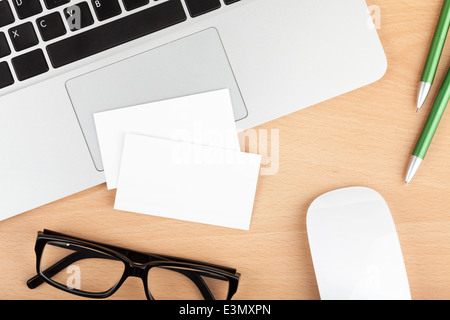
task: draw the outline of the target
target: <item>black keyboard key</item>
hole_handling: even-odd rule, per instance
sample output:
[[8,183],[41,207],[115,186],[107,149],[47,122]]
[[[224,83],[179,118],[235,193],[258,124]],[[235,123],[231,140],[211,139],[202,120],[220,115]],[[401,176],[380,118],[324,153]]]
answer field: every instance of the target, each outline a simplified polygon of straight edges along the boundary
[[196,17],[217,9],[221,7],[220,0],[187,0],[185,1],[186,3],[191,17]]
[[11,51],[8,44],[5,34],[2,32],[0,32],[0,58],[7,56],[7,55],[11,54]]
[[58,11],[50,14],[37,19],[36,22],[38,28],[42,38],[45,42],[56,38],[65,34],[66,34],[66,29],[64,25],[63,21]]
[[7,62],[1,62],[0,65],[0,89],[8,86],[13,84],[14,82],[14,80]]
[[70,0],[44,0],[45,4],[48,9],[52,9],[62,5],[70,2]]
[[93,24],[94,20],[87,2],[83,2],[76,4],[65,9],[64,8],[64,13],[70,30],[73,31],[79,30]]
[[186,20],[187,18],[180,0],[172,0],[165,2],[103,25],[49,45],[47,49],[53,67],[57,68],[87,57],[138,38],[179,23]]
[[133,10],[142,6],[149,4],[149,0],[123,0],[123,3],[127,11]]
[[41,49],[37,49],[30,52],[16,57],[11,60],[18,79],[21,81],[25,80],[46,72],[50,69],[49,68],[44,55]]
[[118,0],[92,0],[92,5],[94,8],[94,10],[99,21],[102,21],[118,15],[122,12],[121,8],[119,4]]
[[40,3],[40,0],[12,0],[13,3],[19,18],[24,19],[40,13],[43,11],[42,7]]
[[38,39],[34,30],[34,28],[31,22],[28,22],[9,29],[9,34],[13,44],[15,50],[20,51],[31,47],[38,44]]
[[240,1],[241,0],[224,0],[224,3],[227,5]]
[[1,0],[0,3],[0,27],[2,27],[12,23],[15,21],[12,11],[9,4],[7,0]]

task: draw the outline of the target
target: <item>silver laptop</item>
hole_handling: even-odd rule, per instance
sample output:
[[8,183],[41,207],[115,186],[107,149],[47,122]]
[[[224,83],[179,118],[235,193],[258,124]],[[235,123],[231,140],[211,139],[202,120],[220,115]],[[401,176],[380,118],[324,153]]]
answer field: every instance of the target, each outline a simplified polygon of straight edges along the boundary
[[371,83],[382,77],[386,69],[386,58],[364,0],[85,0],[0,0],[0,219],[4,219],[105,182],[92,114],[101,111],[225,88],[230,88],[237,128],[241,130],[253,127]]

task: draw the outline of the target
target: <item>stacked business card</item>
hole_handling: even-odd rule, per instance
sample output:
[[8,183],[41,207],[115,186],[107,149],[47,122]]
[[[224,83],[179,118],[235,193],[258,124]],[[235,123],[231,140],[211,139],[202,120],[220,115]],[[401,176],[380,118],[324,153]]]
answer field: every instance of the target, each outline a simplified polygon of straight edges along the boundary
[[98,113],[94,116],[108,190],[117,188],[115,204],[114,209],[239,229],[249,230],[261,160],[260,155],[241,152],[234,119],[229,91],[225,89],[205,93]]

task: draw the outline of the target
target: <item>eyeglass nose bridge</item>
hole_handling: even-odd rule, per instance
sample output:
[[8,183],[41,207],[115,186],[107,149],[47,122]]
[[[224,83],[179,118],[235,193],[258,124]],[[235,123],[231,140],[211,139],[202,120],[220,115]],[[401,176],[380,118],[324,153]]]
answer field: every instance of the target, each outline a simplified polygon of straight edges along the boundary
[[128,274],[132,277],[144,278],[146,270],[146,265],[144,265],[131,263],[129,264],[130,270],[130,274]]

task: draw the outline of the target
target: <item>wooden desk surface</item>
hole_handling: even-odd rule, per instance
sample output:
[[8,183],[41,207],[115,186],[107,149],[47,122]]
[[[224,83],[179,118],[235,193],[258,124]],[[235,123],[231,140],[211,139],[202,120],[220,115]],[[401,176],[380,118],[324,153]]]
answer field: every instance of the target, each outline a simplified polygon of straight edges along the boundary
[[[308,244],[305,219],[308,206],[320,194],[339,188],[350,186],[366,186],[374,189],[383,195],[390,207],[397,229],[403,253],[413,299],[450,299],[450,129],[450,116],[444,116],[426,161],[413,182],[405,188],[404,177],[410,154],[450,61],[450,47],[446,47],[430,98],[419,114],[415,113],[416,90],[442,1],[369,0],[368,4],[381,8],[381,27],[378,31],[386,53],[389,66],[386,74],[380,81],[363,88],[263,125],[256,129],[279,129],[279,174],[260,177],[250,231],[241,231],[130,213],[113,211],[114,191],[107,191],[104,184],[59,201],[9,219],[0,223],[0,299],[78,299],[45,284],[34,290],[28,290],[24,282],[35,273],[34,243],[37,231],[45,228],[77,236],[139,250],[183,257],[236,267],[243,276],[235,299],[320,299]],[[136,278],[129,278],[112,299],[145,299],[142,283]]]

